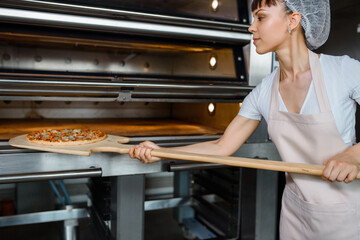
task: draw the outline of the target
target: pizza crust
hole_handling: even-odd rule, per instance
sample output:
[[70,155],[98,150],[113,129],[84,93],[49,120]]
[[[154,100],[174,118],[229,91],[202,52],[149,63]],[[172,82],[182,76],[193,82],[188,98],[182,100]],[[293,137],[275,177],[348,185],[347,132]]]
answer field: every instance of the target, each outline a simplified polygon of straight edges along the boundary
[[49,146],[76,146],[94,143],[106,139],[107,135],[103,132],[99,130],[81,129],[43,129],[43,130],[32,132],[27,135],[27,140],[33,144]]

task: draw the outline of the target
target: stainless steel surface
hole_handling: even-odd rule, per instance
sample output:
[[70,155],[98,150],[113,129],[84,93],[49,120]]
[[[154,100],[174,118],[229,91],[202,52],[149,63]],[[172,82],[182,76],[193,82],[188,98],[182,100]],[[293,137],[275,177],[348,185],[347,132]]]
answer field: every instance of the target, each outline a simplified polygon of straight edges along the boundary
[[132,93],[132,101],[136,101],[143,98],[143,101],[147,101],[145,99],[157,98],[159,99],[165,99],[168,101],[173,101],[177,99],[179,100],[183,99],[183,101],[186,99],[193,99],[193,102],[196,102],[196,99],[200,99],[207,100],[208,103],[215,100],[219,100],[225,102],[234,102],[232,101],[238,102],[242,99],[246,97],[249,91],[244,89],[238,92],[234,91],[229,93],[220,90],[216,93],[214,88],[214,91],[204,92],[206,91],[200,93],[195,91],[189,92],[177,92],[172,90],[166,91],[159,91],[139,92],[137,91]]
[[[247,49],[248,49],[249,64],[248,69],[248,75],[249,73],[248,80],[249,78],[248,85],[251,86],[256,86],[260,83],[263,78],[272,72],[272,61],[273,53],[269,53],[260,55],[256,52],[256,48],[252,41],[253,41],[253,36],[251,33],[251,37],[249,45]],[[248,0],[249,11],[250,25],[253,21],[253,16],[251,10],[251,6],[252,0]]]
[[27,24],[32,24],[44,26],[58,27],[76,29],[83,29],[107,32],[113,32],[133,34],[147,35],[165,37],[188,38],[206,41],[216,41],[230,43],[243,43],[250,40],[250,34],[240,32],[220,30],[216,30],[201,28],[195,28],[175,25],[171,26],[163,24],[130,21],[124,20],[116,20],[107,18],[93,17],[48,12],[5,8],[0,8],[0,21]]
[[[267,239],[271,240],[275,240],[278,226],[278,211],[279,213],[278,204],[278,190],[279,192],[278,185],[279,177],[277,172],[262,170],[256,170],[255,193],[255,220],[254,225],[255,232],[253,233],[256,240],[263,240]],[[271,141],[267,143],[249,143],[240,148],[234,155],[240,157],[261,158],[282,161],[275,146]]]
[[84,90],[80,91],[72,90],[59,90],[61,89],[56,90],[50,89],[46,90],[42,89],[1,89],[0,92],[0,94],[16,94],[20,93],[25,94],[31,94],[35,93],[40,94],[58,94],[60,93],[66,95],[70,94],[73,95],[77,94],[82,93],[86,95],[101,95],[99,94],[106,95],[115,96],[119,93],[115,91],[111,92],[111,91],[106,92],[104,91],[100,91],[92,90],[94,91]]
[[[66,175],[61,175],[60,171],[76,171],[67,176],[80,177],[81,172],[76,173],[77,170],[88,170],[83,174],[99,174],[98,170],[92,170],[90,168],[101,169],[103,177],[110,176],[116,176],[138,174],[143,174],[167,171],[169,162],[178,162],[180,161],[167,160],[150,164],[143,164],[139,161],[135,159],[131,159],[128,155],[123,155],[112,153],[93,153],[90,157],[51,153],[36,152],[34,153],[0,154],[0,176],[3,182],[19,181],[24,175],[45,173],[43,176],[37,176],[45,180],[48,172],[55,172],[54,175],[50,173],[49,177],[66,177]],[[240,156],[266,158],[273,160],[279,159],[279,157],[273,143],[255,143],[253,144],[246,144],[233,156]],[[186,145],[186,141],[180,144]]]
[[79,102],[90,102],[88,101],[97,102],[132,102],[137,103],[141,102],[164,103],[208,103],[212,102],[225,103],[237,103],[247,95],[243,93],[236,94],[231,97],[225,98],[224,99],[224,95],[219,96],[219,98],[210,98],[211,96],[210,94],[206,95],[199,95],[195,96],[190,94],[183,95],[183,97],[193,97],[191,98],[176,98],[174,93],[173,98],[154,98],[154,96],[144,96],[140,98],[134,97],[123,97],[119,93],[119,97],[114,98],[110,97],[103,98],[95,97],[56,97],[24,96],[0,96],[0,100],[7,101],[47,101],[62,102],[66,101]]
[[45,96],[47,97],[39,96],[0,96],[0,100],[5,101],[46,101],[63,102],[67,101],[82,102],[92,101],[97,102],[113,102],[118,100],[118,97],[106,97],[108,98],[101,97],[103,98],[97,97],[57,97]]
[[139,82],[135,83],[127,82],[105,82],[75,81],[51,81],[35,80],[13,79],[0,79],[0,84],[25,84],[29,85],[52,86],[58,86],[58,87],[62,86],[83,87],[101,87],[105,88],[116,87],[130,87],[153,88],[163,88],[186,89],[214,89],[215,86],[217,89],[238,90],[252,90],[253,87],[237,85],[230,85],[211,83],[213,84],[178,84],[172,83],[174,84],[168,83],[143,83]]
[[0,176],[0,184],[7,183],[17,182],[36,181],[44,180],[59,179],[78,178],[95,177],[99,177],[103,174],[102,173],[101,169],[97,168],[93,168],[89,169],[81,169],[73,170],[57,171],[47,172],[49,171],[40,172],[36,172],[17,174],[8,174],[10,175],[2,174]]
[[278,191],[282,191],[278,188],[279,174],[278,172],[259,170],[257,172],[256,186],[256,211],[255,226],[256,240],[277,240],[278,220],[278,213],[280,210],[278,207],[278,203],[282,200],[278,198]]
[[[0,86],[3,85],[4,87],[0,92],[1,93],[0,100],[15,100],[52,101],[50,100],[65,101],[67,97],[69,101],[105,101],[110,102],[114,101],[127,102],[141,102],[152,101],[156,102],[179,101],[190,101],[191,98],[194,102],[202,100],[207,102],[212,101],[238,101],[246,96],[247,92],[251,91],[252,87],[230,84],[195,84],[155,83],[136,83],[82,82],[58,81],[14,80],[0,79]],[[120,87],[136,88],[132,90],[118,91]],[[97,90],[87,90],[82,87],[92,87]],[[112,92],[109,88],[113,88]],[[69,88],[64,90],[64,87]]]
[[145,201],[144,206],[144,210],[147,211],[165,209],[170,208],[174,208],[182,206],[190,206],[192,202],[190,198],[173,198],[171,199],[151,200]]
[[[188,171],[182,171],[178,172],[174,172],[174,197],[187,198],[191,197],[192,193],[191,186],[190,172]],[[190,218],[194,218],[195,214],[195,211],[192,206],[179,206],[178,208],[174,209],[174,217],[180,224],[183,223],[184,219]]]
[[[272,69],[272,53],[265,53],[267,54],[260,55],[256,52],[256,48],[252,42],[250,42],[250,59],[249,80],[249,86],[256,86],[260,83],[263,78],[271,73]],[[252,41],[253,36],[251,34],[251,40],[249,41]]]
[[128,155],[124,155],[109,153],[96,153],[91,155],[90,157],[51,153],[26,153],[22,154],[0,154],[0,170],[1,174],[0,177],[5,176],[7,180],[11,175],[47,172],[74,171],[81,169],[88,169],[92,167],[97,168],[102,168],[102,177],[111,176],[127,175],[136,174],[141,174],[159,172],[163,170],[162,163],[158,162],[150,165],[145,165],[137,160],[131,159]]
[[[246,81],[244,72],[239,76],[240,80],[236,79],[236,75],[233,50],[229,48],[222,48],[205,46],[201,44],[147,43],[142,39],[134,43],[120,37],[115,40],[101,40],[102,35],[95,34],[75,37],[52,36],[33,34],[10,34],[4,31],[0,33],[0,68],[5,69],[35,71],[49,71],[76,72],[81,74],[85,72],[85,76],[44,74],[44,80],[54,81],[68,78],[77,81],[99,81],[119,83],[125,81],[135,81],[142,82],[161,81],[162,79],[154,79],[153,75],[164,76],[214,78],[225,78],[229,81]],[[216,55],[217,59],[216,68],[209,68],[209,61],[212,55]],[[31,80],[37,78],[36,74],[18,74]],[[149,79],[130,77],[121,77],[125,75],[140,75],[149,76]],[[104,76],[86,76],[91,73],[117,75],[116,77]],[[17,79],[14,73],[13,79]]]
[[144,233],[143,229],[144,223],[144,186],[145,188],[144,175],[136,175],[113,177],[111,180],[112,201],[111,202],[111,233],[113,238],[117,240],[140,240],[144,239]]
[[[43,36],[38,33],[18,33],[10,34],[5,32],[1,33],[3,43],[0,52],[3,61],[0,62],[0,68],[15,71],[47,71],[76,72],[116,74],[128,74],[147,75],[152,77],[135,78],[127,77],[104,77],[64,75],[48,75],[20,74],[21,76],[13,74],[10,78],[3,74],[0,78],[1,94],[0,100],[9,101],[89,101],[110,102],[114,101],[125,102],[237,102],[242,100],[252,88],[245,85],[246,74],[242,68],[236,68],[235,64],[242,64],[240,58],[234,63],[234,51],[231,47],[223,48],[204,46],[189,45],[180,46],[168,44],[142,43],[135,43],[110,40],[73,38],[66,36]],[[0,22],[2,10],[6,16],[36,18],[36,15],[13,15],[7,11],[23,11],[19,9],[0,9]],[[209,57],[217,56],[217,68],[209,68]],[[166,77],[184,77],[184,79],[171,80]],[[50,23],[52,19],[42,18],[43,23]],[[49,16],[54,14],[62,20],[62,16],[48,11]],[[147,32],[148,25],[143,25],[138,30],[144,27]],[[203,81],[190,80],[199,77]],[[86,25],[81,25],[81,29],[86,30]],[[76,18],[68,21],[71,22],[76,23]],[[159,75],[164,77],[154,78],[154,76]],[[46,12],[37,11],[40,15]],[[212,36],[205,36],[210,40]],[[4,21],[13,21],[6,18]],[[85,16],[73,16],[83,18]],[[212,78],[218,78],[214,82]],[[54,21],[60,20],[56,17]],[[28,24],[27,20],[23,23]]]
[[74,79],[71,81],[67,79],[61,80],[36,79],[0,78],[1,93],[0,100],[9,101],[87,101],[110,102],[118,101],[119,102],[209,102],[213,101],[220,102],[239,102],[254,88],[243,84],[222,82],[222,83],[211,82],[197,83],[193,81],[180,80],[146,79],[141,80],[139,79],[126,78],[119,80],[108,79],[87,81]]
[[[248,19],[237,19],[237,6],[236,1],[227,1],[221,3],[220,11],[206,11],[206,16],[211,15],[218,18],[235,21],[240,20],[241,23],[221,22],[221,19],[217,21],[212,21],[201,19],[178,17],[180,16],[175,16],[129,11],[119,9],[100,7],[71,4],[47,1],[29,0],[1,0],[1,6],[12,6],[30,9],[42,9],[69,13],[77,13],[81,12],[85,15],[94,15],[107,16],[137,20],[156,22],[163,22],[195,26],[204,26],[212,28],[243,30],[243,31],[247,32],[248,24],[243,23],[248,23]],[[193,14],[202,15],[205,9],[196,5],[196,9],[191,7],[186,10]],[[170,10],[175,11],[182,11],[176,6]],[[232,15],[232,19],[223,15]],[[208,6],[211,5],[207,2],[203,2]],[[211,8],[209,6],[206,10]],[[136,1],[133,1],[136,5]],[[152,4],[156,6],[156,3]]]
[[[0,154],[0,178],[4,184],[6,182],[25,180],[31,178],[31,174],[35,174],[35,177],[43,179],[47,177],[66,177],[67,175],[61,173],[61,171],[69,172],[76,171],[68,176],[78,177],[82,172],[76,172],[78,170],[88,170],[85,174],[99,173],[98,169],[101,169],[101,176],[115,176],[152,173],[158,172],[167,171],[166,166],[170,160],[150,164],[146,165],[135,159],[131,159],[128,155],[123,154],[123,155],[111,153],[94,153],[88,157],[53,153],[39,152],[28,153],[26,149],[24,153]],[[157,139],[162,141],[161,146],[168,145],[164,142],[167,138],[170,144],[175,143],[177,139],[185,139],[185,137],[169,137],[147,138],[149,140]],[[201,141],[202,137],[200,136],[195,136],[192,141],[196,142]],[[141,140],[141,138],[134,138],[135,142]],[[49,175],[48,173],[50,172],[56,172]],[[209,136],[205,136],[204,139],[209,138]],[[181,143],[185,145],[186,141]],[[60,174],[55,174],[57,171]],[[190,135],[188,139],[192,138]]]
[[78,230],[77,228],[79,224],[77,219],[68,219],[70,220],[66,220],[65,219],[63,228],[64,234],[64,240],[74,240],[78,239],[77,234],[78,236],[77,231]]
[[0,227],[11,226],[30,224],[49,222],[62,221],[72,219],[87,218],[88,214],[87,209],[77,208],[72,209],[59,210],[39,212],[35,213],[21,214],[10,216],[4,216],[0,217]]
[[[115,118],[119,119],[130,118],[146,118],[150,119],[155,118],[171,118],[171,103],[155,103],[153,102],[145,104],[146,103],[122,102],[105,102],[97,101],[96,98],[91,101],[84,102],[80,101],[71,101],[71,97],[62,102],[45,101],[39,102],[33,102],[29,101],[25,102],[16,101],[6,102],[0,101],[0,115],[4,119],[42,118],[47,119],[89,119],[94,118],[98,119]],[[0,148],[0,153],[5,153],[4,150],[14,151],[18,151],[21,149],[7,148],[8,144],[6,141]]]

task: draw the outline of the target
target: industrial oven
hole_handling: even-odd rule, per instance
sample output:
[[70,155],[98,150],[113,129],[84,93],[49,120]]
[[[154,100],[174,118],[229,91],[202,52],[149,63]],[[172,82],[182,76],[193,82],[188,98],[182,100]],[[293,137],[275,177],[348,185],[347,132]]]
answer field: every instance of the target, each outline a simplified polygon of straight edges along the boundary
[[[12,137],[42,128],[71,128],[78,127],[99,129],[111,134],[130,137],[132,145],[148,139],[162,146],[176,146],[217,139],[238,111],[242,100],[272,68],[272,55],[259,57],[250,45],[251,36],[247,30],[250,22],[249,2],[240,0],[176,0],[89,1],[75,0],[50,1],[28,0],[2,0],[0,7],[0,182],[10,198],[16,196],[15,207],[18,215],[0,217],[0,227],[54,221],[64,221],[64,228],[71,237],[78,218],[90,218],[97,239],[144,239],[144,211],[174,208],[174,217],[182,227],[187,237],[195,236],[201,239],[221,238],[228,239],[275,238],[277,211],[277,173],[234,168],[212,164],[200,164],[170,160],[145,165],[124,155],[109,153],[95,153],[88,157],[41,152],[10,147],[7,141]],[[268,141],[266,126],[262,124],[245,146],[237,152],[237,156],[279,159],[273,144]],[[48,183],[50,179],[86,179],[65,183],[68,189],[83,193],[86,198],[77,201],[88,202],[86,207],[69,206],[60,210]]]

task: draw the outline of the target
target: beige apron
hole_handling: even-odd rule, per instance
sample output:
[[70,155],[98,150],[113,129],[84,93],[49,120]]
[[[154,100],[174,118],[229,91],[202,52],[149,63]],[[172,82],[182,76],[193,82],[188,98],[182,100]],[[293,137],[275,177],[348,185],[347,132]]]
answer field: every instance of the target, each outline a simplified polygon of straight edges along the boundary
[[[325,182],[318,176],[314,176],[288,173],[286,177],[286,186],[283,194],[280,224],[280,239],[285,240],[295,239],[338,240],[360,240],[360,181],[356,180],[348,184],[336,182]],[[338,132],[328,99],[318,56],[309,50],[309,58],[313,81],[321,113],[315,114],[298,114],[278,111],[279,85],[280,70],[278,70],[274,78],[271,97],[271,104],[268,125],[269,134],[276,146],[283,161],[299,163],[321,164],[335,155],[345,150],[347,146]]]

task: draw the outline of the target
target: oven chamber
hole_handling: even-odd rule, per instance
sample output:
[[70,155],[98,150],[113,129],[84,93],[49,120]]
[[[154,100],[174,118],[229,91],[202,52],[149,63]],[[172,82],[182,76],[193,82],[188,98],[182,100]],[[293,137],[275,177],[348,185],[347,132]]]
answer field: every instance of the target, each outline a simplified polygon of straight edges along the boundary
[[[179,146],[219,138],[239,110],[242,100],[272,68],[272,56],[257,56],[250,43],[251,35],[246,31],[250,23],[248,1],[223,1],[104,1],[98,2],[17,0],[0,3],[0,122],[0,177],[2,197],[16,200],[17,215],[0,218],[0,227],[51,221],[64,221],[64,238],[73,237],[78,218],[89,218],[98,239],[144,239],[144,212],[172,208],[174,218],[180,225],[185,237],[237,239],[270,237],[276,238],[277,206],[277,173],[190,162],[169,160],[145,165],[124,155],[109,153],[95,153],[89,157],[75,156],[11,148],[6,141],[10,138],[39,128],[54,127],[87,127],[101,129],[110,134],[128,136],[133,144],[149,139],[163,146]],[[234,156],[280,159],[273,145],[268,140],[266,126],[262,124],[252,137]],[[62,210],[47,181],[54,179],[64,179],[73,205]]]

